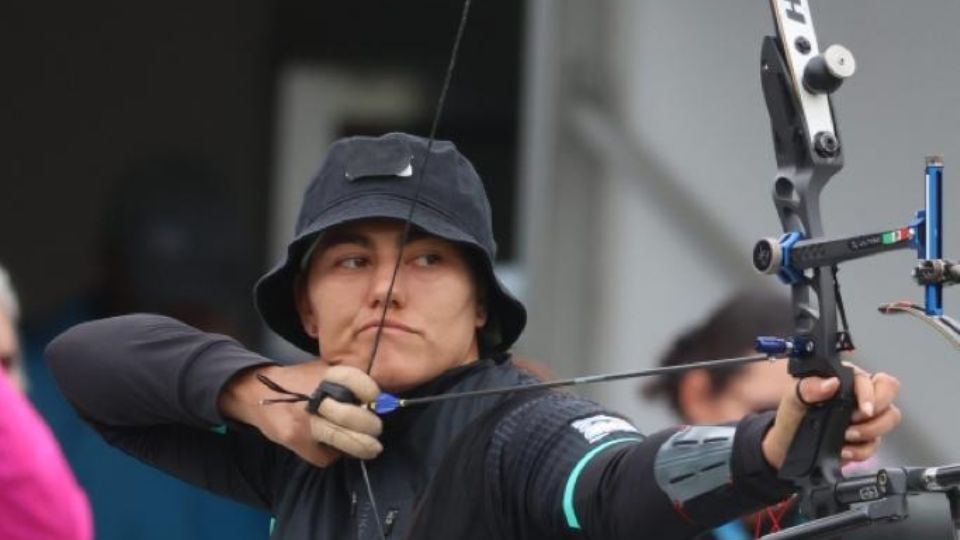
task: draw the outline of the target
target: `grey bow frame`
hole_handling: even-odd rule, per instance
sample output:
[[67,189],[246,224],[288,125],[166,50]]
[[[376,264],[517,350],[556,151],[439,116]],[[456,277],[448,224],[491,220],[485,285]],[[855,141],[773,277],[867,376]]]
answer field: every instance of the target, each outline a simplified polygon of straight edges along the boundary
[[[778,36],[764,38],[761,56],[761,81],[770,117],[778,169],[773,191],[773,200],[784,232],[808,240],[824,236],[820,208],[820,193],[830,178],[843,167],[843,154],[828,92],[812,92],[803,84],[806,67],[820,54],[807,5],[796,0],[770,0]],[[832,495],[833,486],[841,479],[839,455],[855,401],[853,393],[853,370],[841,364],[837,345],[846,338],[839,332],[836,275],[834,266],[830,264],[809,269],[791,279],[794,340],[802,343],[791,357],[788,370],[795,377],[812,376],[839,377],[841,385],[836,397],[808,412],[799,428],[780,473],[800,488],[802,510],[809,516],[818,517],[844,511]]]

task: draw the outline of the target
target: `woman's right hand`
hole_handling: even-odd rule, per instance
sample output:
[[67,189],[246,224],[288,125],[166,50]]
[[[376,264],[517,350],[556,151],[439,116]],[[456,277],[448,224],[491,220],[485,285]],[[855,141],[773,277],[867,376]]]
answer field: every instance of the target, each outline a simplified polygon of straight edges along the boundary
[[306,411],[304,402],[263,405],[261,400],[282,397],[268,388],[255,377],[259,372],[285,389],[310,396],[324,376],[328,366],[319,360],[307,362],[286,366],[274,365],[254,366],[243,371],[230,380],[221,393],[218,403],[221,413],[226,417],[255,427],[268,439],[290,450],[306,461],[318,467],[326,467],[338,460],[343,454],[335,448],[317,441],[311,433],[311,415]]

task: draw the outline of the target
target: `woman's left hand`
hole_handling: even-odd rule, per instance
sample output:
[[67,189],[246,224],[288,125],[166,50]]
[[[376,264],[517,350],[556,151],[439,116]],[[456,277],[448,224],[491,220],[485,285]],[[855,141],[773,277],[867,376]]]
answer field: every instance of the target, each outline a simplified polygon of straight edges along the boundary
[[[851,417],[851,422],[845,434],[845,443],[841,451],[841,458],[844,462],[863,461],[874,455],[883,436],[895,428],[901,420],[901,410],[893,403],[899,391],[900,383],[896,378],[885,373],[870,374],[857,366],[845,363],[854,369],[854,393],[858,404]],[[839,378],[812,377],[801,378],[781,399],[774,424],[764,437],[762,450],[767,462],[779,470],[783,463],[794,436],[808,408],[801,400],[813,404],[830,399],[839,390]]]

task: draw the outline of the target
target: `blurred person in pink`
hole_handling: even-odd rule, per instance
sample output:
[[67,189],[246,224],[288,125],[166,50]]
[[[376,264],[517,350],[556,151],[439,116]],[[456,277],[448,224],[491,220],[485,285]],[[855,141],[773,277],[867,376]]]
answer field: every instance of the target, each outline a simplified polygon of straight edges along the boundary
[[91,510],[85,494],[78,484],[49,428],[23,394],[25,386],[16,329],[19,312],[18,302],[6,271],[0,266],[0,363],[3,368],[0,372],[0,482],[0,538],[7,540],[88,540],[93,537]]

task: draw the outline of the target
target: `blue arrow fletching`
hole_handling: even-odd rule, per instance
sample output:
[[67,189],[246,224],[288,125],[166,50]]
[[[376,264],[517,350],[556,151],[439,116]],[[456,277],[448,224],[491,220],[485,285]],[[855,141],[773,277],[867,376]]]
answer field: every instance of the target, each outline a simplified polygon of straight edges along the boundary
[[385,392],[378,395],[373,405],[373,410],[378,414],[386,414],[394,411],[401,406],[401,400],[393,395]]

